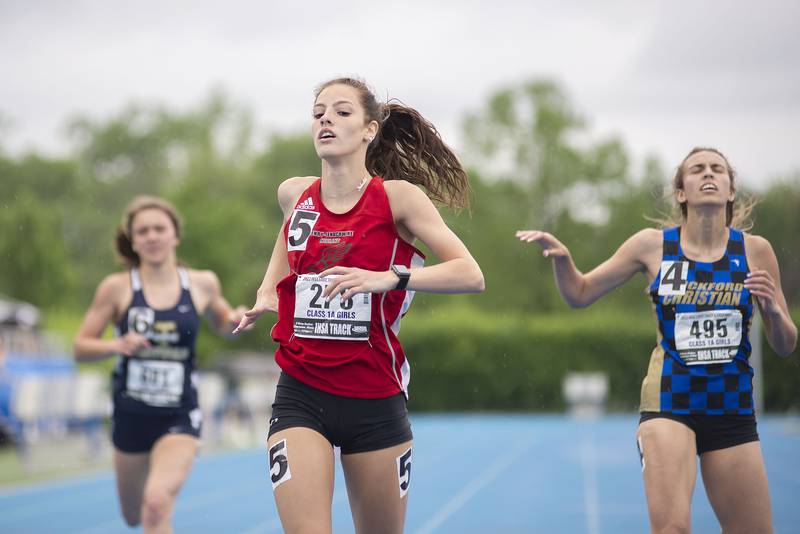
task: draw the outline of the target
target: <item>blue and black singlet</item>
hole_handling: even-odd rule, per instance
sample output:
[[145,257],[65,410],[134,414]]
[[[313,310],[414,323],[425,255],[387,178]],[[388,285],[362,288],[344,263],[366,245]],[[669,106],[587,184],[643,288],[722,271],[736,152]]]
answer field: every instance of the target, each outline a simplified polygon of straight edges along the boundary
[[753,370],[749,363],[751,348],[749,335],[753,312],[752,296],[744,284],[748,270],[743,233],[731,227],[725,254],[715,262],[698,262],[685,257],[680,245],[680,227],[664,230],[662,261],[660,271],[650,286],[649,291],[658,321],[658,343],[651,356],[648,372],[642,384],[641,411],[680,414],[732,415],[753,414],[752,378]]

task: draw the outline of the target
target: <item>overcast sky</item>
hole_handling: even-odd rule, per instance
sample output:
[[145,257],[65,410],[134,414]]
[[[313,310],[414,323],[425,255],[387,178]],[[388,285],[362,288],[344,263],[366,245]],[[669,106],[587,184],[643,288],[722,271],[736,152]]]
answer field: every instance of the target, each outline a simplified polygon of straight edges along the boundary
[[99,119],[115,113],[132,101],[159,102],[182,109],[196,106],[215,88],[224,88],[232,98],[252,109],[262,130],[294,131],[308,127],[314,85],[336,75],[356,74],[366,79],[380,96],[395,97],[418,109],[437,125],[448,143],[461,148],[461,120],[465,113],[479,109],[494,89],[536,77],[550,77],[562,83],[576,108],[589,120],[592,138],[618,134],[639,162],[646,154],[655,154],[672,168],[693,145],[712,145],[726,152],[748,186],[756,187],[768,179],[800,170],[800,6],[796,0],[660,1],[531,1],[407,0],[401,2],[365,1],[227,1],[0,0],[0,145],[13,154],[32,149],[53,153],[66,151],[63,128],[67,118],[80,114]]

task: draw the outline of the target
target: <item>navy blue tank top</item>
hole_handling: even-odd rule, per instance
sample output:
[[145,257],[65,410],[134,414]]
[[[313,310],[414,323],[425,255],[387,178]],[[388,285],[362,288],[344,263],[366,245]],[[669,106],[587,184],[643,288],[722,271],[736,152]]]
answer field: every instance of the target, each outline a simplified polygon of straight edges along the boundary
[[131,331],[141,334],[150,341],[151,346],[141,348],[131,357],[120,356],[112,374],[114,409],[143,413],[164,414],[190,411],[198,406],[197,399],[195,368],[195,347],[200,320],[191,297],[188,272],[183,268],[177,268],[181,284],[180,298],[175,306],[164,310],[152,308],[145,299],[138,269],[133,268],[130,272],[133,295],[131,303],[116,326],[116,336],[122,336]]
[[753,370],[749,363],[751,348],[749,335],[753,312],[752,296],[744,284],[748,270],[743,233],[731,227],[725,253],[719,260],[712,262],[697,262],[685,257],[680,244],[680,227],[663,230],[663,247],[661,269],[648,289],[658,320],[658,343],[651,356],[648,373],[642,384],[641,411],[715,415],[728,414],[753,414],[752,382]]

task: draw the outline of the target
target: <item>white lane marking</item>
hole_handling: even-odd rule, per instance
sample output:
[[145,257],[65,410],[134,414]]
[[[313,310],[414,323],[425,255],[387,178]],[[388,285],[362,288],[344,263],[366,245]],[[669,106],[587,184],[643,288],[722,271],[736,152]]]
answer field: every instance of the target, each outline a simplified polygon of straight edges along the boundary
[[471,481],[433,516],[417,530],[415,534],[426,534],[431,533],[461,508],[484,487],[495,479],[525,453],[538,440],[532,439],[499,458],[477,477]]
[[597,482],[596,461],[597,463],[596,452],[593,441],[591,439],[583,443],[581,458],[582,462],[583,485],[584,493],[584,503],[587,527],[587,534],[600,534],[600,525]]

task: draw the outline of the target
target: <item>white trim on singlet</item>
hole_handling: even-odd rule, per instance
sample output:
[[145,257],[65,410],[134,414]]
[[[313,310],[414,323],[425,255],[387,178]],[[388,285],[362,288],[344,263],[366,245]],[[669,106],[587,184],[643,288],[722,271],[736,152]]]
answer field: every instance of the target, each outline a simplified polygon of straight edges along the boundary
[[131,286],[133,291],[141,291],[142,287],[141,279],[138,268],[132,268],[130,273],[131,279]]
[[[380,302],[381,322],[386,342],[392,356],[392,372],[397,383],[403,391],[407,399],[408,396],[404,382],[397,374],[396,365],[397,357],[390,339],[386,323],[384,307],[384,301],[389,291],[382,293]],[[396,255],[399,239],[396,237],[394,244],[393,249],[388,267],[389,270],[394,263]]]
[[179,267],[177,268],[182,288],[188,290],[190,289],[190,281],[187,269],[183,267]]
[[[400,329],[400,323],[401,319],[409,309],[416,292],[411,290],[406,290],[406,294],[399,313],[391,327],[392,331],[398,336]],[[424,258],[415,252],[411,259],[409,268],[412,269],[420,268],[424,266]]]
[[[400,310],[391,328],[396,337],[399,335],[401,319],[409,309],[415,295],[415,291],[407,290]],[[410,380],[410,363],[406,357],[400,370],[401,374],[401,385],[407,399],[408,399],[408,387]],[[424,258],[415,252],[411,258],[410,265],[410,269],[421,268],[424,264]]]
[[[132,290],[137,291],[142,290],[142,283],[138,268],[132,268],[130,273]],[[183,267],[178,267],[177,269],[182,289],[190,290],[190,278],[187,269]]]

